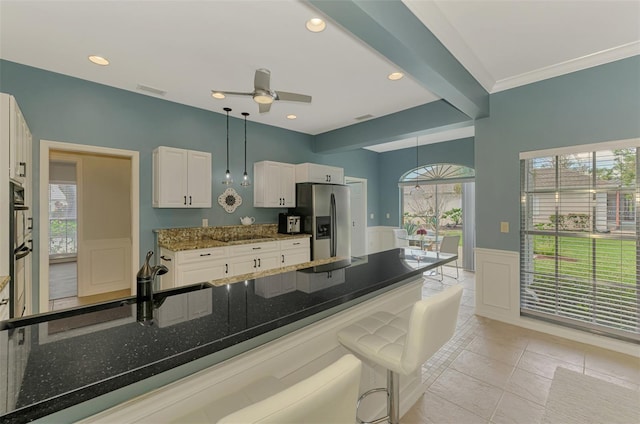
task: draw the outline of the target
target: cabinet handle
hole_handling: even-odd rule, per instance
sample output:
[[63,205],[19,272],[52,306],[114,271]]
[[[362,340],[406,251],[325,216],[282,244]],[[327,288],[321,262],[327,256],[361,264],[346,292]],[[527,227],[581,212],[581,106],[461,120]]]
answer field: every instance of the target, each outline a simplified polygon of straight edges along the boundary
[[329,177],[329,182],[331,182],[331,175],[327,176]]
[[253,247],[252,250],[259,250],[262,248],[260,247]]
[[258,260],[254,259],[254,269],[257,268],[257,261]]
[[286,262],[285,261],[285,259],[284,255],[280,255],[282,256],[282,263]]
[[184,205],[188,204],[186,203],[187,199],[186,201],[187,196],[185,194],[184,199]]
[[294,242],[293,245],[299,245],[302,243],[298,242]]
[[189,205],[192,205],[192,196],[189,196]]
[[10,299],[6,298],[1,300],[0,301],[0,306],[2,306],[8,304],[9,300]]
[[261,267],[261,259],[259,258],[257,259],[258,263],[258,267]]
[[168,258],[163,255],[159,257],[161,258],[161,259],[165,261],[169,261],[169,262],[173,260],[170,258]]
[[26,162],[19,162],[19,166],[22,167],[23,171],[22,173],[19,173],[19,176],[22,177],[26,177],[27,169],[26,170],[27,165]]
[[208,254],[200,254],[201,257],[210,256],[211,256],[211,253],[206,253]]
[[228,272],[228,264],[225,264],[225,274],[229,273]]
[[20,328],[18,331],[19,336],[18,345],[23,345],[25,342],[25,330],[24,328]]
[[27,228],[29,230],[33,229],[33,219],[32,217],[28,217],[27,219],[30,223]]

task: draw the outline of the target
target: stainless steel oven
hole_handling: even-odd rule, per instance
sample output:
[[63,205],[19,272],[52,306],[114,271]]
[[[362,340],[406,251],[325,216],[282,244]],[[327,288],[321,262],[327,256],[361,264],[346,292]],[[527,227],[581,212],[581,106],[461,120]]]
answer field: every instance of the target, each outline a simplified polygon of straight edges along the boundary
[[26,258],[32,251],[32,241],[31,237],[32,223],[32,219],[29,215],[29,209],[25,204],[25,195],[24,188],[17,184],[10,182],[10,200],[9,198],[10,209],[9,220],[10,218],[9,246],[13,256],[9,262],[10,286],[10,318],[20,317],[23,316],[25,309],[25,292],[27,280]]

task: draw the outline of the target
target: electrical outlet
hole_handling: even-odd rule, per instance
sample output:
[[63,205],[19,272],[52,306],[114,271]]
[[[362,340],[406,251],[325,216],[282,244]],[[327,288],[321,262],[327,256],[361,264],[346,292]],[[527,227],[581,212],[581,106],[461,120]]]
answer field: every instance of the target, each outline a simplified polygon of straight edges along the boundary
[[504,222],[504,221],[500,223],[500,229],[501,233],[509,233],[509,222]]
[[372,212],[370,215],[370,219],[374,219],[374,215]]
[[207,218],[203,218],[202,221],[202,227],[208,227],[208,220]]
[[389,219],[390,217],[390,213],[386,213],[386,218]]

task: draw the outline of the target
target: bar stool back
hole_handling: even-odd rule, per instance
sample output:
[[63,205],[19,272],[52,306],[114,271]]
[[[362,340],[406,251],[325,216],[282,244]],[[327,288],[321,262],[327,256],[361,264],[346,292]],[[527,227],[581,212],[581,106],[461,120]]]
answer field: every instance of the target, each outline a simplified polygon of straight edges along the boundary
[[[394,424],[399,423],[399,375],[408,375],[414,372],[446,343],[454,335],[463,286],[455,285],[436,295],[413,304],[409,320],[387,312],[377,312],[341,330],[338,334],[339,342],[357,355],[387,369],[387,387],[371,390],[361,395],[358,401],[358,407],[363,398],[375,392],[385,391],[387,395],[387,415],[371,422],[376,423],[387,421]],[[358,422],[363,423],[359,418]]]

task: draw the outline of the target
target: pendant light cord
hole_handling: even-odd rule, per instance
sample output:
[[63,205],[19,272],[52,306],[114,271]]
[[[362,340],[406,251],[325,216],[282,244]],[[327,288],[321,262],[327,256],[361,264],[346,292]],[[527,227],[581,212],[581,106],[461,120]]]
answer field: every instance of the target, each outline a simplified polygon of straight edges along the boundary
[[250,114],[246,112],[241,113],[244,117],[245,122],[244,123],[244,150],[244,168],[245,176],[247,170],[246,166],[247,160],[247,116]]
[[226,169],[228,173],[229,171],[229,112],[233,109],[229,108],[224,108],[227,114],[226,125]]

